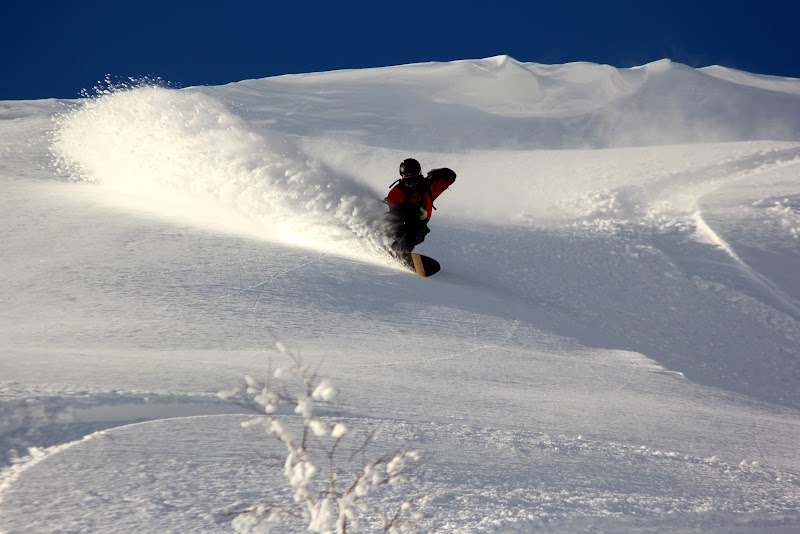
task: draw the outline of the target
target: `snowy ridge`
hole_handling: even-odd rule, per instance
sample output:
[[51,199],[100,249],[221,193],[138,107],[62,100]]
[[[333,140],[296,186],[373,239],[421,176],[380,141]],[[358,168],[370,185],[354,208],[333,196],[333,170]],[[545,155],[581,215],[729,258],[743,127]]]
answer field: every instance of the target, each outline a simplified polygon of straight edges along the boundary
[[[800,82],[718,68],[695,69],[666,60],[630,69],[584,63],[545,65],[499,56],[484,59],[299,75],[180,90],[145,85],[109,91],[79,102],[3,102],[0,107],[0,171],[6,282],[0,319],[0,528],[7,532],[230,532],[231,511],[292,495],[281,472],[263,457],[280,451],[264,434],[240,426],[239,408],[215,397],[249,375],[267,379],[285,356],[287,345],[335,383],[340,396],[322,415],[373,439],[377,453],[412,444],[425,463],[409,488],[422,532],[530,532],[791,531],[800,525],[800,310],[800,203],[796,186],[800,159]],[[458,181],[438,199],[431,233],[418,250],[441,261],[443,271],[424,281],[388,265],[381,251],[381,201],[401,159],[419,158],[425,170],[446,165],[458,173]],[[303,419],[288,409],[279,415],[289,428]],[[387,508],[400,505],[389,495],[376,497]],[[373,530],[384,527],[378,516],[366,519]]]
[[697,69],[702,72],[721,79],[747,86],[769,90],[770,91],[783,92],[796,95],[800,93],[800,87],[798,87],[798,80],[793,78],[754,74],[717,65]]
[[269,93],[271,98],[247,106],[251,119],[269,119],[271,128],[299,135],[327,136],[379,146],[431,151],[478,149],[543,149],[592,148],[767,139],[790,140],[800,139],[800,125],[798,121],[800,80],[751,78],[761,83],[732,83],[726,79],[666,59],[630,69],[585,63],[554,65],[522,63],[503,55],[493,58],[442,63],[429,63],[355,71],[340,71],[310,75],[296,75],[241,82],[225,86],[224,94],[240,102],[251,94]]

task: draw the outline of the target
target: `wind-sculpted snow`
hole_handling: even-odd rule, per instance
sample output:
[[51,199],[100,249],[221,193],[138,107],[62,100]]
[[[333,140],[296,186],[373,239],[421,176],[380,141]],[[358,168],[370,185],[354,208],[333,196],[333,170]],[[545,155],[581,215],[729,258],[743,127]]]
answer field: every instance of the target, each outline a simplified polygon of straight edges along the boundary
[[[362,70],[286,76],[239,82],[221,88],[227,96],[245,104],[253,119],[265,121],[273,130],[296,135],[332,138],[387,148],[444,152],[479,149],[564,149],[642,146],[685,143],[762,140],[800,140],[800,80],[767,78],[722,68],[705,71],[665,60],[627,69],[588,63],[553,65],[520,62],[506,56],[481,60],[420,64]],[[216,94],[220,88],[206,88]]]
[[236,217],[236,232],[247,231],[310,246],[336,250],[343,241],[352,249],[352,233],[376,244],[382,243],[378,220],[383,209],[378,200],[379,194],[345,176],[338,175],[309,159],[286,139],[272,136],[267,132],[255,133],[221,102],[200,93],[147,86],[108,92],[83,101],[77,109],[58,118],[53,145],[60,169],[73,180],[98,183],[113,203],[137,201],[139,206],[164,215],[180,214],[201,225],[217,224],[220,217]]

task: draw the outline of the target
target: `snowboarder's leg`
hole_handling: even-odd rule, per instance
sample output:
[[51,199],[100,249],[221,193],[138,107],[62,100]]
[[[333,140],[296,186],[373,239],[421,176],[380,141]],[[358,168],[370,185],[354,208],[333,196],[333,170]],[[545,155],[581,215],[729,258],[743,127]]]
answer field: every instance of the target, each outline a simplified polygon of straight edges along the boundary
[[427,234],[430,231],[425,223],[402,222],[395,227],[395,233],[391,236],[395,239],[390,248],[395,252],[411,252],[415,246],[423,242]]
[[424,241],[425,237],[429,232],[426,222],[422,221],[415,217],[409,218],[404,218],[398,213],[390,212],[385,215],[384,221],[386,234],[393,242],[389,249],[396,253],[407,253],[412,251],[416,245]]
[[395,237],[395,241],[391,244],[391,248],[393,252],[400,253],[406,253],[411,252],[416,244],[415,240],[409,234],[405,233],[401,233]]

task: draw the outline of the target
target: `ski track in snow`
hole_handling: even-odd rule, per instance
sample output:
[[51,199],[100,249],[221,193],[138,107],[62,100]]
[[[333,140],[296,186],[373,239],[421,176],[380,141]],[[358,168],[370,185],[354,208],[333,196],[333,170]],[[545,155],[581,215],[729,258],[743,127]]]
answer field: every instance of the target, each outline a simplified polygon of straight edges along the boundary
[[688,218],[686,222],[693,230],[692,239],[712,245],[724,251],[741,271],[743,276],[758,286],[758,293],[763,299],[765,295],[772,305],[796,321],[800,321],[800,305],[769,280],[746,263],[720,235],[714,231],[704,218],[700,207],[704,197],[713,194],[719,189],[742,180],[752,180],[762,174],[778,169],[800,166],[800,148],[773,149],[730,160],[688,173],[670,174],[642,188],[615,190],[610,193],[612,209],[602,214],[603,218],[612,217],[616,219],[651,222],[655,227],[679,224],[681,219]]
[[738,256],[734,250],[715,232],[713,231],[703,219],[699,212],[695,219],[697,232],[703,240],[708,240],[726,252],[736,264],[740,266],[745,276],[756,284],[759,288],[762,295],[766,295],[774,304],[775,308],[780,310],[789,315],[796,321],[800,321],[800,308],[796,302],[790,297],[786,295],[770,281],[759,273]]
[[[56,209],[49,216],[97,227],[113,213],[127,213],[110,240],[124,238],[125,261],[86,257],[56,273],[60,287],[40,292],[36,271],[6,303],[37,312],[36,299],[79,312],[75,321],[44,332],[26,322],[0,360],[26,358],[31,371],[15,369],[0,402],[0,528],[6,532],[93,531],[187,531],[230,528],[222,512],[284,490],[280,472],[254,467],[273,444],[237,427],[238,409],[212,397],[215,388],[266,363],[263,348],[280,339],[295,339],[316,358],[326,357],[326,370],[352,390],[339,410],[358,429],[378,428],[381,445],[413,440],[426,455],[426,468],[416,488],[424,532],[631,531],[794,528],[800,521],[800,465],[792,436],[799,436],[796,354],[782,354],[800,346],[800,306],[791,284],[750,264],[733,239],[741,227],[719,215],[726,206],[716,199],[753,181],[782,184],[800,165],[800,147],[792,141],[716,145],[703,152],[687,146],[688,162],[663,163],[682,147],[613,149],[654,169],[655,174],[595,153],[576,151],[575,158],[533,151],[511,157],[430,150],[426,160],[470,169],[443,199],[428,245],[447,268],[432,281],[409,278],[374,251],[380,245],[378,164],[401,159],[402,139],[364,148],[362,131],[335,143],[288,114],[269,121],[262,100],[255,80],[228,92],[243,117],[203,90],[181,92],[149,87],[105,95],[56,120],[52,138],[60,173],[78,184],[49,184],[47,120],[55,103],[39,103],[4,118],[25,125],[24,135],[0,121],[10,157],[0,164],[1,175],[10,177],[7,202],[23,204],[32,190]],[[512,158],[527,158],[545,176],[575,164],[598,184],[566,184],[549,207],[564,209],[559,218],[541,207],[521,212],[515,194],[531,178]],[[508,202],[507,218],[487,226],[482,207],[466,208],[481,195],[475,176],[504,162],[510,186],[498,185],[488,211]],[[773,234],[797,238],[797,203],[781,189],[778,195],[749,200],[753,206],[775,219]],[[457,66],[509,80],[550,77],[553,73],[505,59]],[[645,77],[626,72],[614,85],[626,99],[671,67],[653,64]],[[729,314],[705,346],[690,324],[697,309],[700,317]],[[63,250],[90,250],[107,238],[74,232],[64,238]],[[531,102],[492,110],[518,120],[532,111]],[[61,359],[66,370],[57,383],[35,380]],[[95,367],[105,379],[83,388],[83,365]],[[60,239],[64,231],[42,216],[31,223]],[[716,427],[714,436],[677,423],[683,419]],[[192,241],[174,248],[158,244],[171,233]],[[72,276],[99,286],[92,302]],[[723,357],[738,345],[752,357],[731,362]],[[136,354],[136,373],[112,363]],[[458,105],[475,104],[479,90],[458,95]],[[74,216],[68,204],[92,207],[84,220]],[[610,177],[617,171],[648,178],[646,183]],[[91,325],[119,314],[103,333]],[[135,321],[140,308],[153,316],[144,324]],[[638,302],[630,300],[625,286],[636,287]],[[435,351],[425,345],[430,338],[443,345]],[[102,266],[118,266],[112,280]]]

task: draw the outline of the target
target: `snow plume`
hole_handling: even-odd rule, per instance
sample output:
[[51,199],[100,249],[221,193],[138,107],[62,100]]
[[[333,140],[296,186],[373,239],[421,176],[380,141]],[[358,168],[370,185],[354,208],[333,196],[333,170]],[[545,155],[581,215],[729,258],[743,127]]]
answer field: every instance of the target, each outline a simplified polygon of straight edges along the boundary
[[[151,86],[102,91],[98,96],[83,100],[78,108],[57,118],[52,148],[58,170],[74,181],[96,183],[104,200],[164,216],[181,216],[198,225],[286,241],[314,248],[341,250],[355,235],[374,245],[384,244],[377,223],[384,209],[378,201],[379,194],[347,177],[332,172],[306,156],[287,139],[252,130],[245,121],[218,100],[195,91],[183,91]],[[346,246],[352,253],[352,242]]]

